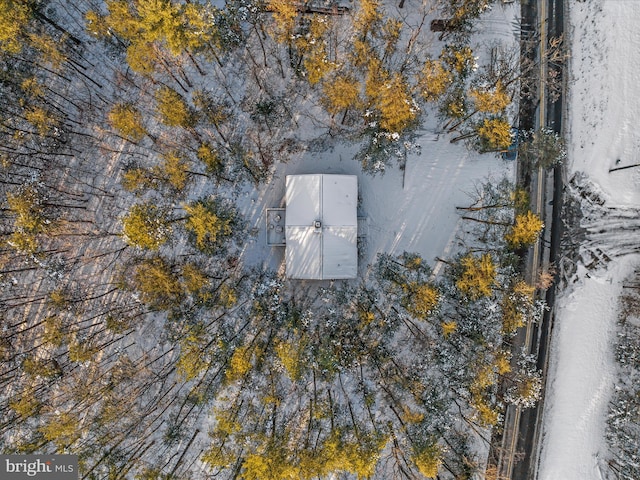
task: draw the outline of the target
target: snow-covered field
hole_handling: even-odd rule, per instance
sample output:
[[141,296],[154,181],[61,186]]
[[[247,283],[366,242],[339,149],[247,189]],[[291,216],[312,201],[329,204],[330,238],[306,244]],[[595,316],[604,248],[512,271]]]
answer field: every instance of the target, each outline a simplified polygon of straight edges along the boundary
[[[582,248],[599,248],[613,259],[607,265],[590,270],[579,264],[575,282],[560,295],[554,329],[549,380],[546,397],[543,439],[538,476],[539,480],[592,480],[604,478],[608,453],[604,438],[607,409],[614,387],[616,368],[613,355],[618,303],[623,281],[640,261],[637,255],[617,255],[625,234],[604,220],[601,234],[586,241]],[[569,89],[568,141],[569,177],[576,172],[586,173],[600,195],[606,200],[605,207],[623,209],[640,205],[640,168],[631,168],[609,173],[610,169],[639,163],[637,153],[640,142],[640,130],[636,127],[640,114],[640,97],[637,93],[637,80],[640,76],[640,32],[637,28],[637,20],[640,16],[640,2],[629,0],[600,0],[583,2],[565,2],[570,11],[570,27],[567,32],[571,50]]]

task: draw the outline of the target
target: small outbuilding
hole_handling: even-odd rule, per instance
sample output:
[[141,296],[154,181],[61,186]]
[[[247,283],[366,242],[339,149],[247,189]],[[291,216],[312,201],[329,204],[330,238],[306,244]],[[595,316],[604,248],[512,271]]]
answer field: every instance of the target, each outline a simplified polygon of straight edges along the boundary
[[357,203],[358,196],[357,177],[353,175],[312,174],[308,175],[290,175],[286,177],[285,256],[287,278],[320,280],[331,279],[348,279],[357,277],[357,236],[358,232]]

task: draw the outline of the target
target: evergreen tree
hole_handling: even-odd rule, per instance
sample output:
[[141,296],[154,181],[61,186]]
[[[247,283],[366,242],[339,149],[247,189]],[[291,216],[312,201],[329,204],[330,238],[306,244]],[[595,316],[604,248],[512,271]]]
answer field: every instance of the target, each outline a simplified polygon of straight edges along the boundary
[[519,155],[524,164],[535,167],[550,168],[562,162],[566,156],[566,150],[562,138],[556,133],[549,129],[541,129],[535,132],[525,134],[519,146]]

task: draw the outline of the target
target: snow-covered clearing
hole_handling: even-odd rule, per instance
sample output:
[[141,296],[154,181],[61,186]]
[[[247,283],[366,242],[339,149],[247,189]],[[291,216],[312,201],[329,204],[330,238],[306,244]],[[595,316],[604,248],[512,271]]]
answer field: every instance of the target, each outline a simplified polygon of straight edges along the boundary
[[[514,175],[513,165],[492,154],[480,154],[467,148],[462,142],[450,144],[451,135],[438,133],[438,119],[429,113],[415,141],[416,146],[407,152],[405,173],[395,165],[387,168],[384,173],[373,176],[362,172],[360,164],[353,159],[360,145],[337,144],[319,152],[307,151],[292,156],[286,164],[280,164],[266,192],[251,191],[246,194],[249,205],[246,209],[247,217],[257,235],[245,246],[244,259],[249,264],[262,262],[275,269],[283,262],[283,248],[266,246],[264,208],[284,205],[285,175],[321,173],[357,175],[359,188],[359,216],[367,219],[367,232],[364,251],[360,252],[360,265],[364,267],[375,259],[377,253],[399,254],[405,251],[417,253],[430,262],[436,258],[449,256],[454,249],[460,218],[454,207],[469,205],[475,185],[490,178],[498,179]],[[492,47],[513,48],[519,36],[519,5],[498,3],[479,19],[472,41],[479,65],[487,65]],[[437,40],[433,46],[435,54],[446,43]]]
[[[616,368],[613,355],[619,296],[622,290],[622,283],[640,261],[637,255],[615,256],[618,244],[625,242],[624,220],[615,231],[615,224],[603,222],[602,236],[588,240],[582,248],[599,248],[613,259],[608,265],[592,271],[579,265],[575,282],[559,298],[551,348],[552,352],[545,408],[543,438],[538,479],[543,480],[588,480],[605,478],[608,453],[604,438],[607,408],[614,386]],[[640,98],[637,94],[637,79],[640,74],[640,36],[636,20],[640,15],[640,2],[619,0],[602,0],[589,2],[565,2],[570,12],[570,28],[567,33],[571,44],[571,64],[569,84],[568,151],[570,177],[576,172],[585,172],[606,201],[605,207],[627,209],[640,205],[640,169],[632,168],[609,173],[609,169],[638,163],[637,151],[640,144],[640,132],[636,126],[640,113]],[[625,233],[632,237],[633,231]]]

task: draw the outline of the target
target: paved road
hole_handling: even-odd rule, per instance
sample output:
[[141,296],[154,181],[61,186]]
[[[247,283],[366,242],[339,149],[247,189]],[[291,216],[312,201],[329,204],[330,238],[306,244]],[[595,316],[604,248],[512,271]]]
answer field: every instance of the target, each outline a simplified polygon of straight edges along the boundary
[[[507,408],[501,446],[497,453],[498,478],[520,480],[535,480],[537,475],[538,456],[540,448],[542,415],[544,407],[544,398],[535,408],[522,410],[514,407]],[[556,166],[551,173],[540,169],[531,176],[530,185],[532,194],[533,210],[543,216],[546,224],[550,226],[545,233],[544,242],[539,242],[534,248],[527,267],[528,276],[535,278],[539,266],[549,262],[557,264],[562,226],[561,218],[563,186],[563,166]],[[522,7],[523,37],[529,25],[537,25],[537,34],[540,39],[539,57],[544,58],[546,44],[549,38],[557,37],[564,32],[564,0],[523,0]],[[529,352],[537,356],[537,366],[543,373],[543,380],[546,385],[550,334],[552,329],[555,299],[555,286],[547,291],[545,299],[549,307],[539,325],[528,325],[515,340],[514,350],[523,347]],[[545,126],[562,134],[562,120],[563,98],[549,99],[542,82],[539,93],[539,103],[535,112],[525,110],[520,122],[521,129],[527,130]],[[540,62],[540,79],[546,78],[548,69],[557,69],[561,67]]]

